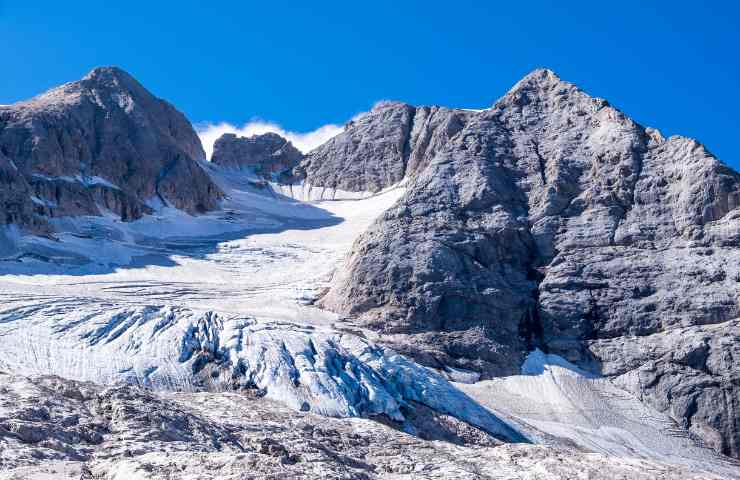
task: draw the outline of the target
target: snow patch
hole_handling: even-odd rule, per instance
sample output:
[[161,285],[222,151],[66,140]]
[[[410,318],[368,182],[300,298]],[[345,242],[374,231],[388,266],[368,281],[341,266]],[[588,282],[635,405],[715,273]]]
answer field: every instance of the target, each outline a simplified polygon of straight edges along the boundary
[[458,387],[498,416],[514,425],[536,443],[567,447],[575,445],[588,451],[625,458],[647,459],[709,471],[722,475],[737,473],[737,467],[707,448],[699,445],[667,415],[651,408],[607,379],[585,372],[561,357],[536,350],[529,354],[522,366],[522,375],[494,379],[471,384],[457,383]]

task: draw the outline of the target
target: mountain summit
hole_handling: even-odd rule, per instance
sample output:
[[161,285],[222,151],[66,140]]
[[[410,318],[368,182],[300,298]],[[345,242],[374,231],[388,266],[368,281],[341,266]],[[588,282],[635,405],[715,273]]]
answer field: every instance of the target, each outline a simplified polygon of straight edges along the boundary
[[29,100],[0,108],[0,160],[3,171],[9,172],[0,179],[13,196],[3,200],[0,210],[5,212],[5,223],[16,223],[32,229],[44,224],[49,218],[72,215],[99,215],[110,211],[124,220],[133,220],[151,211],[151,200],[193,213],[214,209],[223,195],[198,164],[206,158],[200,141],[185,116],[168,103],[155,97],[127,73],[116,67],[95,68],[81,80],[63,85]]
[[[663,138],[657,131],[640,126],[604,100],[591,97],[546,69],[532,71],[488,110],[477,112],[388,104],[379,106],[308,157],[307,181],[313,184],[332,183],[347,188],[380,188],[406,178],[408,193],[361,235],[320,304],[354,318],[382,334],[386,342],[431,367],[445,365],[474,370],[486,377],[516,374],[527,352],[535,348],[560,355],[586,369],[614,377],[618,383],[674,418],[719,451],[736,456],[740,455],[740,428],[738,379],[737,351],[740,334],[740,177],[694,140],[680,137]],[[315,170],[310,162],[320,158],[351,166],[361,174],[337,182],[324,162]],[[383,183],[367,183],[368,178],[388,179]]]

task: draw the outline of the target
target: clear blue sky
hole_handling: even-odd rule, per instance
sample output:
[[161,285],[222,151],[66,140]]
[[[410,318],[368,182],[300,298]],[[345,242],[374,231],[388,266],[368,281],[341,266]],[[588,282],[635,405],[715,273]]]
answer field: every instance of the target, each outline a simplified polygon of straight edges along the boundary
[[529,70],[544,65],[594,95],[605,98],[644,125],[657,127],[665,134],[680,134],[698,138],[724,161],[740,169],[740,9],[735,2],[537,2],[449,1],[293,2],[55,1],[0,0],[0,103],[9,103],[31,96],[57,84],[79,78],[96,65],[118,65],[129,71],[152,91],[176,104],[193,122],[222,121],[240,124],[256,117],[280,123],[289,130],[306,131],[327,123],[341,123],[381,99],[472,108],[488,106]]

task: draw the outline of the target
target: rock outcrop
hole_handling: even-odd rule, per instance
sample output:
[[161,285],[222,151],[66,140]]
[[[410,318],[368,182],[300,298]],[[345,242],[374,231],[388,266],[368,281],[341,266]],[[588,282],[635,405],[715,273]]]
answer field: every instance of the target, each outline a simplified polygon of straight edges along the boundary
[[123,220],[133,220],[150,211],[148,203],[152,198],[190,213],[199,213],[215,208],[223,195],[198,163],[206,158],[200,141],[187,119],[170,104],[155,97],[127,73],[115,67],[96,68],[82,80],[66,84],[27,101],[0,107],[0,166],[3,185],[10,181],[12,200],[3,192],[1,221],[33,229],[50,217],[73,215],[99,215],[107,211],[113,212]]
[[[485,478],[532,479],[532,472],[546,472],[541,479],[558,480],[577,478],[628,478],[638,480],[696,479],[700,480],[737,479],[740,475],[714,473],[642,459],[616,457],[569,448],[524,444],[502,444],[456,424],[434,424],[419,434],[423,439],[367,419],[346,420],[322,417],[309,412],[297,412],[260,396],[231,392],[205,393],[163,393],[130,386],[101,386],[48,376],[27,378],[0,373],[3,394],[0,398],[0,440],[3,445],[0,478],[76,480],[98,478],[145,478],[155,480],[182,478],[184,471],[192,478],[215,480],[224,478],[357,479],[420,478],[451,478],[472,479]],[[415,415],[422,417],[426,412],[419,408]]]
[[13,224],[22,225],[34,233],[48,233],[48,225],[42,216],[47,210],[46,205],[35,197],[30,186],[25,178],[19,171],[14,162],[0,152],[0,225],[9,225]]
[[303,158],[303,154],[286,139],[276,133],[269,133],[247,137],[239,137],[234,134],[228,133],[221,136],[214,144],[214,149],[211,162],[224,168],[237,169],[251,168],[259,175],[267,177],[290,170],[297,166]]
[[[398,148],[400,132],[423,130],[410,120],[419,109],[382,106],[380,120],[397,126],[389,139],[379,139],[378,126],[353,127],[318,150],[327,156],[332,145],[361,145],[362,149],[339,149],[321,164],[348,162],[346,152],[362,151],[363,172],[390,172],[387,182],[365,182],[374,188],[409,178],[407,195],[385,213],[358,240],[320,303],[382,333],[392,346],[432,366],[448,365],[475,370],[487,377],[517,373],[526,352],[538,347],[595,371],[624,376],[649,371],[630,385],[644,400],[672,414],[674,418],[723,453],[740,457],[740,421],[735,400],[740,396],[737,357],[739,338],[735,329],[709,331],[701,328],[740,318],[740,175],[718,161],[698,142],[680,137],[663,138],[658,131],[640,126],[603,100],[591,97],[546,69],[530,73],[488,111],[446,113],[460,122],[446,123],[444,139],[432,128],[432,151],[419,157]],[[655,341],[684,328],[690,345],[698,345],[687,361],[676,360],[669,348],[651,351],[647,346],[623,361],[615,351],[637,338]],[[307,176],[357,188],[357,174],[337,171],[337,180],[307,168]],[[370,122],[380,112],[361,117]]]
[[354,192],[376,192],[400,182],[408,176],[414,176],[425,168],[437,150],[461,130],[471,113],[460,110],[453,110],[441,107],[417,107],[397,102],[379,102],[371,111],[360,116],[347,124],[344,131],[308,154],[297,170],[297,175],[312,186]]

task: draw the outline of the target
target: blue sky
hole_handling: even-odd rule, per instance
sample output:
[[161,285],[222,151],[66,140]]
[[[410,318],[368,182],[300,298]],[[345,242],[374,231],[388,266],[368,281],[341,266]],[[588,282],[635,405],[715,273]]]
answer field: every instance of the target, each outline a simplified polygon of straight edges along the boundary
[[715,2],[711,7],[699,2],[474,2],[470,1],[278,2],[189,2],[16,1],[0,0],[0,103],[10,103],[31,96],[57,84],[79,78],[94,66],[117,64],[130,72],[154,93],[174,103],[194,122],[227,122],[239,125],[256,118],[272,121],[294,131],[308,131],[329,123],[341,124],[381,99],[471,108],[485,108],[531,69],[544,65],[594,95],[603,97],[644,125],[657,127],[665,134],[680,134],[697,138],[724,161],[740,169],[740,54],[740,9],[735,2]]

